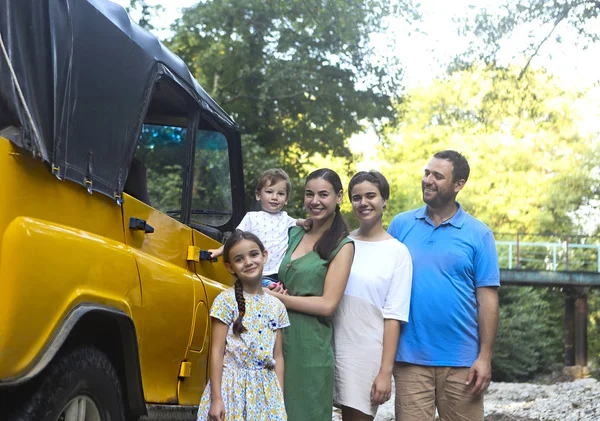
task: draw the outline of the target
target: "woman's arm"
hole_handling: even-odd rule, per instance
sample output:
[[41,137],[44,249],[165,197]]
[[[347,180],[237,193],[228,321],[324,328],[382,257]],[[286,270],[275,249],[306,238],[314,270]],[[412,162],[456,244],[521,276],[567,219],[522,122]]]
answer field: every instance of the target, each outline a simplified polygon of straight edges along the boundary
[[330,264],[327,272],[322,296],[293,296],[276,293],[269,291],[270,294],[275,296],[282,301],[288,309],[307,314],[319,316],[331,316],[336,309],[346,287],[351,267],[354,254],[354,247],[353,243],[346,243],[339,251]]
[[276,375],[280,384],[282,394],[284,389],[284,361],[282,339],[282,332],[280,328],[277,331],[275,344],[274,349],[275,369]]
[[383,351],[379,372],[373,383],[371,393],[371,399],[374,404],[382,404],[391,398],[391,382],[393,369],[400,333],[400,321],[392,319],[384,319]]
[[398,247],[394,270],[386,296],[383,311],[384,319],[383,352],[379,372],[374,381],[371,392],[371,401],[376,404],[382,404],[390,398],[392,373],[400,335],[400,322],[408,320],[412,282],[412,261],[407,248],[403,245]]
[[212,317],[212,323],[210,367],[211,397],[211,406],[209,412],[209,419],[223,420],[225,415],[225,410],[221,392],[223,364],[228,326],[218,319]]

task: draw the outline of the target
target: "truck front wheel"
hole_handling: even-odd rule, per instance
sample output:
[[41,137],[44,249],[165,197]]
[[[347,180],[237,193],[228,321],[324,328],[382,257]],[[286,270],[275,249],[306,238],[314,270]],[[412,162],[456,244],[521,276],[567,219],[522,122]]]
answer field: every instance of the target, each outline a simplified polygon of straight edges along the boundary
[[120,382],[115,368],[106,354],[94,347],[86,346],[77,348],[57,357],[43,373],[41,379],[34,380],[36,386],[32,394],[26,397],[21,397],[23,403],[8,419],[12,421],[119,421],[125,420]]

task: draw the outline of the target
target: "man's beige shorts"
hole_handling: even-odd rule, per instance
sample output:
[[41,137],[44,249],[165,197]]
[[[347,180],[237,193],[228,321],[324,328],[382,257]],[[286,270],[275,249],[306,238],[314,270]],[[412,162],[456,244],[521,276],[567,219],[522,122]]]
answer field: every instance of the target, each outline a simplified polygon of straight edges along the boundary
[[442,367],[424,366],[402,363],[396,363],[394,367],[394,377],[396,390],[395,407],[396,421],[434,421],[436,407],[441,421],[483,421],[484,417],[483,406],[483,394],[474,397],[471,392],[473,384],[466,386],[466,382],[470,368]]

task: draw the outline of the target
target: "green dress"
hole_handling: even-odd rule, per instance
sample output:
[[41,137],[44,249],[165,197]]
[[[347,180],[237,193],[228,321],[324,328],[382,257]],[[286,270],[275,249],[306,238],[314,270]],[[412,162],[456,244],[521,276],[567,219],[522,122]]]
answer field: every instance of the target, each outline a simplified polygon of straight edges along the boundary
[[[332,337],[332,323],[330,318],[310,315],[288,310],[290,326],[283,330],[283,349],[285,361],[284,390],[285,405],[289,421],[331,421],[334,384],[334,361],[331,343]],[[317,252],[312,251],[297,259],[291,261],[291,255],[303,237],[305,232],[301,226],[291,229],[288,250],[282,261],[279,272],[279,278],[292,296],[319,296],[323,294],[325,278],[330,261],[335,257],[342,246],[352,240],[347,237],[343,239],[333,253],[329,261],[321,259]]]

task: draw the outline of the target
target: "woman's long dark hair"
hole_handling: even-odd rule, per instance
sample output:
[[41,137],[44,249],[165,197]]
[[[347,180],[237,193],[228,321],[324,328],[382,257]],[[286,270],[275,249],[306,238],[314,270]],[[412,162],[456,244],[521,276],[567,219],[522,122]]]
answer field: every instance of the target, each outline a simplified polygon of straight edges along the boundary
[[[341,214],[339,205],[336,205],[335,213],[332,225],[328,230],[324,232],[319,240],[315,244],[314,249],[319,255],[321,259],[328,260],[343,238],[349,235],[349,228],[344,218]],[[305,184],[314,179],[321,178],[330,183],[332,187],[333,191],[336,195],[343,190],[342,184],[340,178],[336,172],[330,169],[324,168],[313,171],[307,178]]]
[[[246,232],[241,230],[236,230],[227,240],[224,246],[223,257],[225,263],[230,263],[230,258],[229,253],[234,246],[243,240],[251,241],[257,244],[261,252],[265,252],[265,247],[258,237],[250,232]],[[238,307],[239,314],[232,327],[233,332],[237,337],[242,333],[247,331],[242,321],[245,314],[245,300],[243,294],[243,288],[241,282],[236,275],[236,281],[234,285],[235,296]]]

